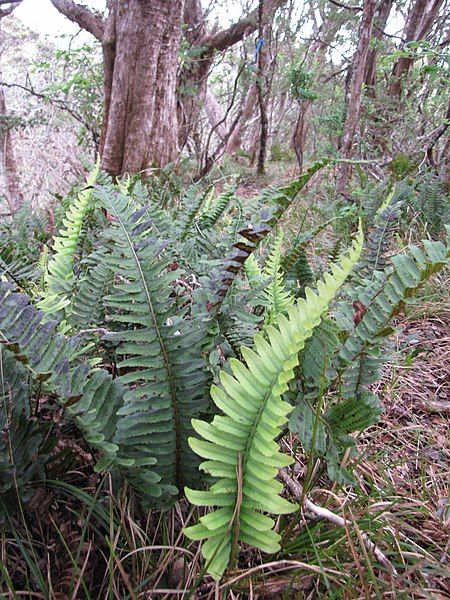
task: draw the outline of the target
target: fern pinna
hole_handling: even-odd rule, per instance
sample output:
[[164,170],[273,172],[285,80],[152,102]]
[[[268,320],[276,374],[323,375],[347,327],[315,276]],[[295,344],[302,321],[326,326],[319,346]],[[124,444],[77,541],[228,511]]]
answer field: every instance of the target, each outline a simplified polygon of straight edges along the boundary
[[232,375],[225,369],[220,372],[221,387],[212,386],[211,394],[215,405],[224,415],[215,417],[211,424],[195,419],[192,426],[203,439],[191,438],[189,442],[193,450],[205,460],[200,467],[217,480],[207,491],[185,490],[188,499],[193,505],[220,507],[199,519],[200,523],[184,530],[190,539],[205,540],[202,548],[207,570],[215,579],[219,579],[237,551],[238,542],[244,542],[267,552],[276,552],[279,548],[280,535],[273,531],[274,520],[261,512],[280,514],[292,512],[297,507],[279,496],[283,486],[274,479],[279,468],[291,464],[291,458],[282,454],[275,440],[293,407],[280,398],[288,389],[288,383],[294,376],[294,369],[298,363],[298,354],[321,320],[330,303],[358,260],[362,246],[361,231],[348,254],[342,258],[340,265],[332,264],[331,269],[317,285],[317,294],[308,288],[303,299],[288,307],[286,316],[279,315],[277,327],[269,326],[266,331],[267,339],[259,333],[255,336],[254,349],[242,348],[243,361],[230,360]]
[[206,388],[209,377],[201,347],[205,337],[205,327],[201,318],[190,320],[186,317],[182,299],[177,305],[176,294],[176,280],[182,272],[168,269],[175,259],[165,248],[167,244],[158,238],[145,209],[136,210],[131,199],[118,193],[109,193],[99,190],[96,195],[115,220],[106,237],[110,252],[107,258],[108,265],[115,276],[115,283],[105,301],[117,330],[107,337],[117,345],[116,352],[120,359],[117,366],[121,374],[120,381],[127,387],[123,406],[118,413],[120,417],[115,440],[127,456],[146,469],[136,469],[129,473],[130,481],[147,496],[165,502],[180,491],[184,484],[198,478],[197,459],[188,446],[187,439],[192,432],[191,419],[206,412],[208,405]]

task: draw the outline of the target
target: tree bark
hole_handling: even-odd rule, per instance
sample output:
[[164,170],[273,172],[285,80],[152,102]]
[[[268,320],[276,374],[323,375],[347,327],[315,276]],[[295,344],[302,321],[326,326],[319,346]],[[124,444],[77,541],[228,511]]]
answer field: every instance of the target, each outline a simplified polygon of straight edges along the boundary
[[227,133],[227,129],[225,123],[225,116],[221,108],[214,95],[207,89],[205,99],[205,110],[210,124],[222,142],[225,140]]
[[[376,0],[364,0],[363,14],[359,30],[359,35],[358,44],[353,64],[352,73],[352,77],[350,85],[346,116],[340,149],[342,158],[349,159],[353,156],[353,152],[354,140],[360,113],[361,103],[362,88],[367,61],[375,11],[376,4]],[[338,170],[336,185],[336,193],[343,193],[351,174],[351,164],[341,163]]]
[[[395,0],[384,0],[379,3],[374,19],[373,33],[372,38],[378,42],[382,40],[384,36],[384,31]],[[375,97],[376,75],[376,70],[378,49],[376,45],[369,50],[365,72],[364,81],[369,96]]]
[[257,78],[256,83],[258,95],[258,101],[260,113],[260,133],[259,148],[257,166],[257,174],[262,176],[265,172],[265,164],[267,151],[268,135],[267,96],[268,89],[267,80],[267,65],[268,47],[269,39],[271,34],[270,27],[265,21],[266,18],[265,13],[264,0],[259,0],[258,15],[258,38],[259,50],[257,58]]
[[164,0],[153,0],[149,3],[134,0],[124,3],[116,2],[106,29],[113,36],[103,44],[105,56],[105,108],[102,146],[102,168],[113,174],[145,172],[147,168],[164,166],[178,157],[178,125],[176,105],[176,92],[179,46],[180,47],[183,0],[173,0],[169,3]]
[[[4,88],[1,84],[0,87],[0,161],[3,173],[5,195],[9,210],[13,217],[25,200],[21,192],[19,181],[18,165],[15,157],[13,141],[10,128],[8,122],[8,116]],[[3,45],[2,34],[2,17],[10,14],[15,7],[20,4],[16,2],[9,12],[6,10],[4,14],[0,16],[0,45]],[[3,77],[0,64],[0,81],[3,81]]]
[[[207,79],[215,52],[226,50],[258,27],[257,9],[228,29],[207,35],[201,10],[200,0],[186,0],[186,6],[194,9],[194,18],[189,17],[189,11],[184,12],[185,0],[109,0],[109,15],[107,19],[71,0],[51,0],[54,6],[68,18],[91,33],[102,42],[104,65],[104,115],[100,145],[102,168],[115,175],[142,172],[152,167],[161,167],[177,158],[204,103]],[[181,98],[182,109],[177,112],[177,72],[183,17],[191,24],[195,39],[193,45],[198,47],[195,59],[182,76],[192,91],[191,101]],[[268,0],[268,10],[272,14],[287,0]]]
[[[416,0],[412,3],[404,29],[404,43],[406,44],[415,41],[423,40],[431,28],[436,18],[438,12],[442,4],[443,0]],[[402,83],[413,63],[414,59],[411,57],[400,57],[393,67],[391,82],[388,89],[388,93],[391,97],[400,98],[402,91]]]

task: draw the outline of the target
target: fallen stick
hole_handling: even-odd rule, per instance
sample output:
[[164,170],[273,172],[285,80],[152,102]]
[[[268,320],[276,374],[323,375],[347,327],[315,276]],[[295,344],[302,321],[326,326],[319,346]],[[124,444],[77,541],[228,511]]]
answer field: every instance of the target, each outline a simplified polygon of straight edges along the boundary
[[[346,521],[341,516],[337,515],[328,509],[317,505],[305,497],[303,503],[304,507],[315,514],[339,526],[346,527]],[[393,576],[397,576],[398,573],[390,561],[385,555],[370,539],[365,532],[361,532],[361,538],[366,548],[373,553],[376,558]],[[279,474],[281,478],[293,494],[297,497],[301,497],[303,494],[303,490],[301,484],[294,479],[283,469]]]

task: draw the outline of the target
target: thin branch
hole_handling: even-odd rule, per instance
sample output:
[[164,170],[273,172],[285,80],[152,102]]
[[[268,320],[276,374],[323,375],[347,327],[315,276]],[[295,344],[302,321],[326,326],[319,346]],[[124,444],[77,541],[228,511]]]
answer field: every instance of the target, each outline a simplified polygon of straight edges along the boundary
[[[307,498],[304,498],[303,505],[306,509],[338,526],[347,527],[348,521],[326,508],[321,507],[315,504]],[[394,566],[382,551],[373,543],[365,532],[361,532],[361,538],[366,548],[373,553],[377,559],[392,575],[397,576],[398,574]],[[303,496],[303,489],[300,483],[294,479],[283,469],[279,473],[281,478],[293,494],[299,498]]]
[[[242,40],[245,36],[251,34],[258,28],[258,7],[238,22],[230,26],[227,30],[223,30],[216,33],[203,40],[202,44],[205,48],[205,54],[215,50],[222,51]],[[279,8],[285,4],[287,0],[274,0],[267,6],[267,13],[273,13]]]
[[337,0],[329,0],[329,2],[341,8],[352,11],[362,11],[362,7],[358,6],[349,6],[340,2]]
[[56,98],[52,98],[44,93],[35,91],[33,87],[29,87],[16,83],[8,83],[0,80],[0,86],[8,88],[18,88],[36,97],[46,101],[68,112],[72,117],[83,125],[92,136],[96,148],[98,144],[98,133],[95,127],[93,127],[91,123],[85,119],[76,111],[67,104],[64,100]]

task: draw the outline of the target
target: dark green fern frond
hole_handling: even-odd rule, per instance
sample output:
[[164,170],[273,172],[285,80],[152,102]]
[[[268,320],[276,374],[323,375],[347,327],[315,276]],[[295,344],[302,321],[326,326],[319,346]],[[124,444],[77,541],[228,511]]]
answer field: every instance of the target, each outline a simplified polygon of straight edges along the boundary
[[12,285],[0,282],[0,344],[4,345],[19,363],[23,364],[35,381],[42,382],[48,392],[56,395],[69,416],[73,417],[78,426],[83,432],[86,440],[103,453],[102,465],[116,461],[118,446],[111,441],[116,428],[118,410],[122,403],[122,391],[120,382],[114,381],[109,373],[100,369],[91,369],[87,363],[77,363],[76,358],[79,353],[80,340],[76,338],[67,338],[56,332],[56,321],[44,321],[45,314],[29,303],[29,299],[26,295],[15,293]]
[[173,261],[171,254],[161,255],[166,244],[152,236],[152,222],[147,221],[145,210],[135,211],[128,198],[118,194],[103,193],[100,189],[97,194],[102,204],[115,219],[110,232],[108,265],[115,275],[115,284],[104,301],[110,312],[110,320],[120,329],[107,337],[117,344],[116,354],[122,358],[117,366],[121,373],[120,381],[127,386],[115,440],[126,456],[136,461],[136,465],[147,465],[147,469],[135,469],[128,474],[129,480],[149,498],[158,498],[165,502],[187,483],[198,477],[197,459],[188,446],[187,439],[192,432],[191,419],[206,412],[208,401],[205,391],[209,376],[201,350],[206,326],[201,319],[192,320],[180,318],[174,295],[174,281],[181,273],[166,269]]
[[413,208],[418,211],[420,220],[427,229],[430,235],[435,238],[441,233],[450,215],[450,196],[445,191],[439,178],[432,174],[428,174],[424,179],[417,189],[413,204]]
[[182,202],[183,210],[186,215],[182,223],[179,237],[181,241],[185,241],[191,230],[196,218],[200,213],[202,206],[209,203],[214,194],[215,190],[213,186],[209,186],[206,190],[201,190],[197,184],[195,184],[189,188]]
[[16,362],[11,354],[0,345],[0,429],[1,433],[0,442],[0,522],[5,511],[15,510],[19,502],[26,501],[29,490],[29,484],[34,478],[43,478],[43,467],[48,457],[42,450],[42,446],[45,430],[30,414],[30,405],[32,390],[29,379],[29,374],[23,365]]
[[398,229],[401,205],[397,203],[386,206],[376,217],[374,226],[370,231],[368,236],[365,250],[360,270],[361,273],[372,276],[374,272],[384,270],[388,264],[392,250],[394,236]]
[[70,320],[77,331],[102,323],[104,310],[103,299],[110,284],[112,279],[112,272],[106,261],[106,256],[107,252],[105,247],[95,251],[87,258],[86,262],[88,266],[86,273],[78,283],[74,294],[72,314]]

